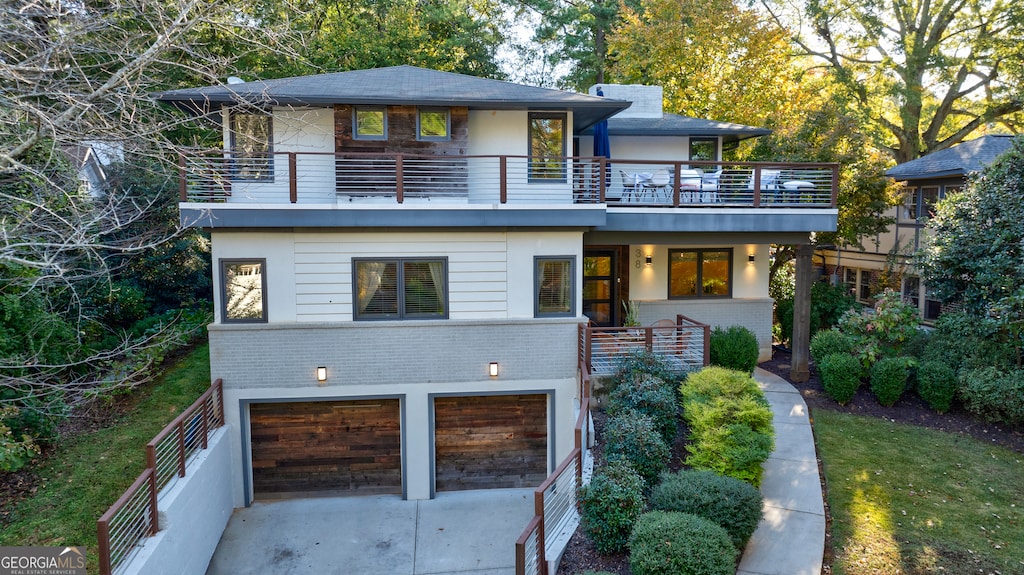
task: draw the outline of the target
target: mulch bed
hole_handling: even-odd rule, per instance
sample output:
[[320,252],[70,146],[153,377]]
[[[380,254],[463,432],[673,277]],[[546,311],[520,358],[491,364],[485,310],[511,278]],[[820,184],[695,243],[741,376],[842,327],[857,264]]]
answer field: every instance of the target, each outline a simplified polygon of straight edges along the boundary
[[[879,404],[866,386],[862,387],[846,405],[841,406],[825,394],[816,370],[812,365],[809,381],[798,383],[790,382],[801,394],[813,417],[814,412],[819,409],[882,418],[890,421],[921,426],[949,433],[956,433],[1006,447],[1024,455],[1024,428],[982,422],[958,406],[945,415],[937,413],[915,394],[908,393],[890,408]],[[600,555],[581,529],[577,529],[562,557],[558,571],[558,575],[578,575],[586,571],[603,571],[619,575],[632,575],[628,562],[628,554]],[[791,362],[791,353],[784,349],[774,349],[772,360],[762,363],[758,366],[789,381]],[[822,574],[827,575],[831,572],[831,515],[825,502],[826,530],[825,554]],[[675,471],[683,467],[681,461],[685,454],[685,429],[681,429],[674,444],[671,468]],[[596,437],[599,442],[603,414],[595,412]],[[600,442],[595,450],[595,461],[600,463]]]

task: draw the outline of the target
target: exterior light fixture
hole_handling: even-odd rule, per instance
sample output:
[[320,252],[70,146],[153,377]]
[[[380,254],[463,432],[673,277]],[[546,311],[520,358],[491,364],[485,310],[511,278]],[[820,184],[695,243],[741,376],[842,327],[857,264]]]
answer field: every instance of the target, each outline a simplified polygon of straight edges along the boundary
[[490,362],[488,367],[489,371],[489,375],[492,377],[497,377],[499,372],[499,366],[498,362]]
[[752,253],[748,255],[748,264],[752,264],[751,265],[755,263],[755,254]]
[[324,365],[316,368],[316,377],[318,382],[322,384],[327,381],[327,369]]
[[647,254],[645,259],[645,263],[647,266],[651,266],[653,262],[653,257],[651,254]]

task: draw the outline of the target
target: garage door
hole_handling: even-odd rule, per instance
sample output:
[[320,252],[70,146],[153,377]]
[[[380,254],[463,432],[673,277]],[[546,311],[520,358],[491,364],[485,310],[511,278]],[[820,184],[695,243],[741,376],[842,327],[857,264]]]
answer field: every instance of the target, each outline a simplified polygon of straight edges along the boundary
[[435,434],[435,490],[440,491],[492,488],[521,487],[537,487],[547,476],[547,396],[543,394],[525,395],[456,397],[434,398]]
[[253,485],[256,497],[320,494],[377,494],[402,492],[400,406],[398,399],[271,403],[250,405],[250,420]]

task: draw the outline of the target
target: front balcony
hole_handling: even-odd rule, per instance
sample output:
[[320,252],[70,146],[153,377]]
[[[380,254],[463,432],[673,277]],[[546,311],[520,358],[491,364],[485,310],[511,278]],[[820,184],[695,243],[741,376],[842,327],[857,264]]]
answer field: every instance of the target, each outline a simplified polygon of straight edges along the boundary
[[729,208],[805,208],[832,209],[836,207],[838,164],[821,164],[638,160],[585,157],[535,158],[524,156],[419,156],[396,154],[281,152],[240,156],[220,152],[180,156],[180,200],[184,203],[265,204],[333,204],[342,207],[364,204],[567,205],[604,204],[611,208]]
[[580,362],[595,376],[609,376],[615,373],[620,362],[629,355],[647,352],[657,356],[671,369],[684,373],[698,370],[709,364],[710,326],[678,314],[675,321],[663,320],[647,327],[597,327],[580,324],[579,331]]

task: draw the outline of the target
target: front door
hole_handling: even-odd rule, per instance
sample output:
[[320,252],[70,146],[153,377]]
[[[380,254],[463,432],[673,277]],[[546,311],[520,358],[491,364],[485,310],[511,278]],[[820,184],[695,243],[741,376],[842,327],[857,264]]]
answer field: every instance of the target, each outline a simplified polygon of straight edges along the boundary
[[597,326],[609,327],[618,325],[621,309],[621,298],[619,266],[620,251],[615,248],[604,248],[602,249],[588,249],[584,251],[583,304],[583,313]]

